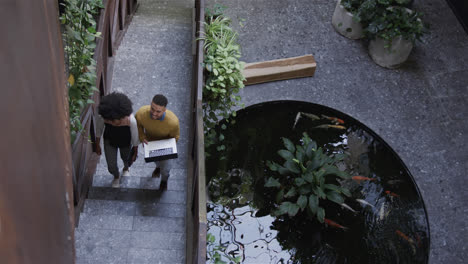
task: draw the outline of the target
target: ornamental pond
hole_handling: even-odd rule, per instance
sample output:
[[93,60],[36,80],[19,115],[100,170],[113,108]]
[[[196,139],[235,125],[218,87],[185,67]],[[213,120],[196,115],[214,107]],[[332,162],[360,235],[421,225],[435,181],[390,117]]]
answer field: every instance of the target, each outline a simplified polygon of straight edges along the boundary
[[[230,124],[226,130],[219,129],[224,135],[225,152],[217,152],[214,148],[208,151],[213,154],[206,158],[207,192],[208,201],[207,208],[208,226],[207,263],[253,263],[258,264],[295,263],[299,264],[318,263],[428,263],[430,237],[428,220],[423,200],[411,174],[396,153],[377,135],[363,124],[348,115],[327,107],[311,103],[295,101],[274,101],[251,106],[237,112],[234,124]],[[349,189],[351,196],[345,198],[343,206],[330,202],[320,202],[326,211],[325,218],[333,222],[321,223],[313,218],[303,217],[276,216],[271,213],[275,197],[271,188],[265,187],[265,182],[272,173],[265,161],[283,162],[276,152],[284,147],[282,138],[287,138],[296,144],[300,144],[304,131],[328,154],[343,154],[344,159],[336,166],[355,178],[341,181],[341,185]]]

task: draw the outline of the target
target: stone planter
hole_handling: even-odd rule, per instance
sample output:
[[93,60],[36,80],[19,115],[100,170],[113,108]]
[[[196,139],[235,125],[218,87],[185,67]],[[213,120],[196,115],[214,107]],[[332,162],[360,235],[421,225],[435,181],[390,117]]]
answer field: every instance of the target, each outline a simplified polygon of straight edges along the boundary
[[341,0],[339,0],[336,6],[332,19],[332,24],[337,32],[342,35],[348,38],[353,39],[359,39],[363,37],[363,29],[361,23],[357,22],[353,20],[353,15],[344,8],[341,4]]
[[370,55],[374,62],[380,66],[387,68],[397,68],[401,64],[406,61],[413,47],[413,43],[400,36],[392,40],[390,48],[391,49],[385,48],[386,41],[380,38],[375,39],[370,41],[368,50]]

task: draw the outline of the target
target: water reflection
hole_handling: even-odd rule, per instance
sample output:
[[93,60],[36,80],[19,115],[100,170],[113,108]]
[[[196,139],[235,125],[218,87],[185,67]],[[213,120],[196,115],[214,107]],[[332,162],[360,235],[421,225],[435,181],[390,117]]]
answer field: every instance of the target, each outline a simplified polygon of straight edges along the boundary
[[[371,131],[353,119],[331,109],[300,102],[274,102],[248,108],[238,112],[237,122],[225,135],[227,148],[226,159],[219,161],[214,154],[207,161],[208,194],[210,201],[208,207],[208,232],[215,236],[215,242],[227,262],[229,257],[240,257],[242,263],[427,263],[429,246],[428,224],[424,206],[418,191],[404,165],[389,147]],[[353,193],[342,206],[333,203],[327,204],[326,217],[346,228],[336,228],[310,220],[306,216],[293,218],[286,216],[274,217],[270,215],[275,193],[270,189],[264,187],[265,179],[271,175],[264,162],[277,159],[276,151],[282,148],[281,137],[287,137],[295,142],[299,141],[303,132],[307,132],[327,153],[345,153],[348,157],[338,167],[363,180],[347,180],[342,183]],[[330,127],[326,125],[336,125],[340,128]],[[213,245],[209,245],[208,250],[213,250]]]

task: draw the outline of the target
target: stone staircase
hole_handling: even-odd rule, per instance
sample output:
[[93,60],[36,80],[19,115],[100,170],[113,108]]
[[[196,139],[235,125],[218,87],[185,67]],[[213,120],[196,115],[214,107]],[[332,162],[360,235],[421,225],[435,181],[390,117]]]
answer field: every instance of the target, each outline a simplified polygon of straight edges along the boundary
[[150,163],[145,166],[131,166],[130,171],[131,176],[122,177],[120,188],[114,188],[110,186],[113,176],[107,172],[104,157],[101,161],[95,174],[93,183],[80,218],[79,226],[75,231],[75,235],[77,258],[77,264],[86,263],[133,263],[137,264],[146,263],[185,263],[185,231],[186,169],[171,169],[167,190],[159,191],[160,178],[151,178],[151,174],[154,168],[154,164]]
[[[122,177],[120,188],[111,188],[112,177],[107,170],[104,154],[101,156],[78,226],[75,230],[76,264],[136,264],[155,263],[172,264],[185,263],[185,245],[186,237],[185,228],[187,163],[188,159],[190,119],[191,115],[190,100],[192,75],[192,46],[193,38],[192,16],[194,0],[138,0],[139,6],[116,54],[112,84],[112,90],[124,93],[133,101],[134,114],[141,106],[150,104],[151,98],[158,93],[164,94],[169,100],[167,108],[178,116],[180,124],[180,138],[177,144],[179,156],[174,166],[170,171],[167,190],[159,191],[160,178],[151,178],[155,163],[144,163],[143,150],[139,147],[139,157],[130,168],[130,176]],[[119,169],[123,167],[119,157]]]

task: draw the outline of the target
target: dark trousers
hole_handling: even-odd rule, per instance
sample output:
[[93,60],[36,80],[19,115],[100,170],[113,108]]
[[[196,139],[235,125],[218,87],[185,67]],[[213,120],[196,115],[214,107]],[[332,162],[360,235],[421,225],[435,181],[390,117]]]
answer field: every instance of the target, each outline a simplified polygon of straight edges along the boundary
[[108,170],[114,177],[114,178],[118,178],[120,175],[119,169],[117,164],[117,152],[119,149],[120,153],[120,156],[123,162],[124,166],[124,167],[128,168],[128,160],[131,148],[131,146],[118,148],[111,145],[109,140],[104,140],[104,149]]

